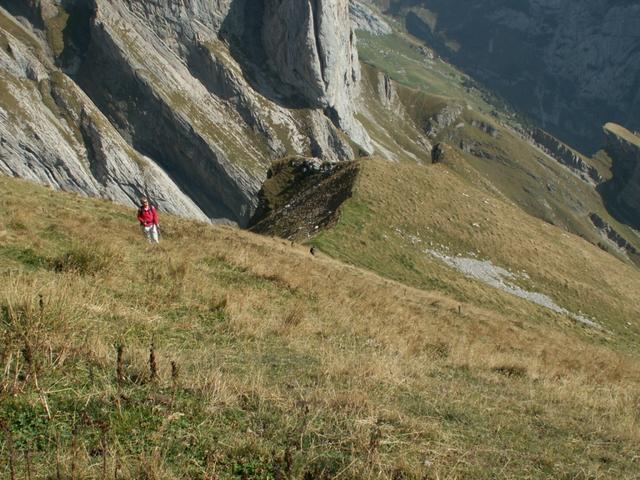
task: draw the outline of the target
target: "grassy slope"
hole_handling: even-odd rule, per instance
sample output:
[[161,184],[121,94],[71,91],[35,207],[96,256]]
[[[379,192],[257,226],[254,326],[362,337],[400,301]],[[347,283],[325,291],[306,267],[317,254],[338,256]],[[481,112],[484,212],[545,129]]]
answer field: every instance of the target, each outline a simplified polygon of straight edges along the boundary
[[[500,100],[479,89],[470,78],[441,60],[428,60],[416,50],[416,41],[401,32],[379,37],[359,32],[359,51],[364,62],[370,66],[365,71],[374,68],[385,72],[400,84],[399,90],[409,114],[420,124],[425,116],[430,116],[445,104],[456,103],[468,106],[462,118],[453,126],[440,132],[434,142],[442,141],[456,147],[463,141],[488,154],[485,158],[468,153],[460,152],[469,167],[459,173],[469,172],[467,179],[473,183],[479,177],[485,178],[504,195],[530,214],[546,220],[583,237],[595,244],[604,241],[588,219],[588,213],[595,212],[603,218],[627,239],[640,248],[638,237],[626,226],[615,220],[606,210],[599,195],[593,188],[501,124],[513,124],[515,117]],[[376,115],[387,128],[384,134],[370,128],[373,138],[391,149],[384,139],[389,136],[402,138],[405,133],[416,138],[412,131],[395,119],[385,121],[383,115]],[[472,119],[493,126],[499,135],[494,137],[470,125]],[[582,157],[608,176],[609,166],[600,158],[593,160]],[[366,101],[371,111],[377,109],[365,87]],[[463,122],[465,127],[457,128]],[[609,248],[616,255],[615,248]]]
[[[454,255],[472,256],[487,259],[514,272],[526,272],[531,279],[520,282],[524,287],[545,293],[573,312],[581,311],[593,316],[613,333],[608,341],[634,349],[640,337],[640,327],[635,320],[640,312],[640,273],[634,268],[618,260],[580,238],[525,213],[507,199],[498,195],[485,183],[470,184],[457,170],[468,169],[464,161],[450,148],[448,165],[425,166],[407,163],[396,164],[374,159],[362,163],[362,174],[356,185],[353,197],[343,206],[342,215],[336,227],[319,235],[312,241],[327,252],[337,257],[422,288],[435,288],[450,293],[460,300],[479,302],[488,307],[516,317],[546,318],[550,322],[563,322],[554,315],[545,314],[524,302],[465,278],[423,252],[427,247]],[[421,238],[421,243],[412,240],[409,235]]]
[[612,123],[608,123],[603,127],[605,131],[608,131],[621,138],[633,145],[640,147],[640,137],[623,127],[619,125]]
[[[164,243],[158,248],[147,247],[132,220],[133,210],[36,187],[29,183],[0,177],[0,358],[2,362],[0,420],[12,432],[0,444],[0,475],[9,476],[8,458],[12,457],[19,478],[25,474],[27,450],[33,478],[52,478],[58,463],[62,476],[76,472],[76,478],[102,478],[103,467],[120,478],[364,478],[574,478],[586,477],[634,478],[640,441],[640,362],[636,354],[626,354],[605,345],[620,337],[586,331],[507,297],[486,303],[482,295],[501,296],[460,279],[455,286],[467,301],[454,300],[454,295],[414,289],[285,243],[225,227],[214,227],[163,216]],[[367,212],[361,191],[344,213],[345,224],[354,224]],[[159,379],[149,378],[149,344],[154,344]],[[418,199],[424,210],[437,206],[437,188]],[[116,347],[123,344],[123,379],[116,380]],[[380,174],[381,162],[371,162],[361,181]],[[397,178],[404,180],[408,166],[400,165]],[[179,372],[172,380],[170,361],[175,361]],[[597,259],[599,253],[586,247],[583,254]],[[412,214],[420,203],[403,203]],[[429,211],[439,223],[447,214]],[[406,194],[417,196],[411,184]],[[510,206],[497,206],[507,215]],[[630,290],[637,277],[628,277]]]

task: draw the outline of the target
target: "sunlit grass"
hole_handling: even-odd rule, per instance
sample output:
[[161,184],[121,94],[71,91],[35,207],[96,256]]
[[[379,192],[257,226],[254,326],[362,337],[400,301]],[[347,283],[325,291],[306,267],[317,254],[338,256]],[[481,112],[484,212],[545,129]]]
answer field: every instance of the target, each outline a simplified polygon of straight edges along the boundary
[[[163,241],[158,249],[146,244],[135,224],[134,212],[105,202],[83,199],[0,177],[0,303],[2,319],[0,419],[6,432],[0,445],[2,475],[9,475],[9,458],[20,479],[29,469],[33,478],[69,478],[376,478],[474,478],[573,477],[583,474],[632,478],[637,470],[639,381],[638,356],[618,352],[570,327],[540,321],[540,311],[520,305],[497,310],[474,300],[476,290],[461,280],[455,288],[468,298],[463,302],[438,287],[417,289],[338,262],[322,255],[310,256],[306,248],[225,227],[213,227],[162,215]],[[345,221],[355,223],[376,205],[345,212]],[[157,379],[149,368],[151,344]],[[59,263],[84,267],[56,268]]]

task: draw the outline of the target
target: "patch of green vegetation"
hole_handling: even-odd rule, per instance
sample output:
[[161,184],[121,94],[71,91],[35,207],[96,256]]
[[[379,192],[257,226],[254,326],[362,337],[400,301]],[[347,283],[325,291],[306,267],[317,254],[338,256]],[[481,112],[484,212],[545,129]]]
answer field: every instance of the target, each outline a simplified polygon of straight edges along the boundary
[[14,260],[22,264],[29,269],[34,269],[46,267],[48,264],[48,259],[38,254],[31,248],[21,248],[14,245],[0,246],[0,255],[11,260]]
[[65,75],[58,71],[54,71],[51,76],[51,80],[47,79],[41,80],[37,86],[43,103],[55,116],[64,120],[69,128],[69,131],[54,123],[57,129],[69,145],[79,144],[83,144],[83,138],[77,124],[77,120],[78,116],[74,117],[70,112],[66,111],[66,103],[61,107],[52,95],[52,88],[56,88],[55,93],[59,96],[59,82],[60,77]]
[[259,275],[253,274],[246,269],[229,263],[222,257],[217,256],[204,259],[203,261],[211,270],[213,275],[218,279],[228,285],[242,286],[246,286],[258,289],[275,290],[279,292],[279,294],[287,296],[298,296],[297,290],[282,279],[274,275]]
[[358,51],[362,61],[386,73],[394,80],[406,86],[419,89],[427,93],[442,96],[456,98],[466,97],[479,107],[490,110],[487,104],[477,95],[472,95],[466,86],[469,81],[465,76],[446,63],[439,59],[431,60],[426,58],[419,50],[420,44],[396,33],[390,35],[378,36],[372,35],[365,32],[359,32],[358,39]]
[[42,50],[37,40],[19,23],[15,21],[12,17],[5,15],[6,14],[0,10],[0,28],[31,49],[33,53],[39,56],[42,55]]
[[101,246],[89,245],[76,245],[50,261],[51,267],[54,271],[61,273],[75,273],[81,275],[95,275],[102,272],[106,272],[118,262],[118,254],[110,249]]
[[63,52],[65,47],[64,32],[70,16],[63,6],[58,6],[56,15],[44,19],[45,29],[48,43],[52,50],[54,57],[59,57]]
[[591,160],[593,165],[596,167],[598,171],[606,181],[610,180],[612,177],[612,167],[613,161],[610,157],[605,150],[600,150],[593,156]]

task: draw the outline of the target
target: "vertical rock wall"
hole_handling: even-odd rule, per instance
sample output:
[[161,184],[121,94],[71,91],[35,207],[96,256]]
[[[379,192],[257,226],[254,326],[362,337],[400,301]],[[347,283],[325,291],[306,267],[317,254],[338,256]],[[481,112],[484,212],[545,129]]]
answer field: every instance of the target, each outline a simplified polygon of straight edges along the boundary
[[603,193],[614,214],[637,229],[640,229],[640,137],[620,126],[612,123],[607,123],[604,127],[604,132],[607,138],[606,151],[613,161],[612,167],[613,179],[606,185]]
[[299,94],[311,104],[325,109],[336,125],[342,129],[366,152],[372,152],[371,141],[362,126],[354,119],[354,104],[359,94],[360,69],[354,35],[350,22],[348,0],[266,0],[262,35],[263,43],[269,64],[282,81],[294,87]]

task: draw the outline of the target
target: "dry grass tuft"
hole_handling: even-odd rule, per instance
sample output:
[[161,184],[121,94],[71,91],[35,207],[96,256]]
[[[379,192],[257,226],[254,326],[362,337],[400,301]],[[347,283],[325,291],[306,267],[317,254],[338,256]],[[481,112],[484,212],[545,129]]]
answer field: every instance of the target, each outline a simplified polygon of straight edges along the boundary
[[122,259],[114,250],[104,246],[87,244],[81,244],[72,247],[67,251],[51,260],[51,266],[54,271],[60,273],[73,273],[81,275],[96,275],[102,273],[107,273],[116,266],[117,266]]

